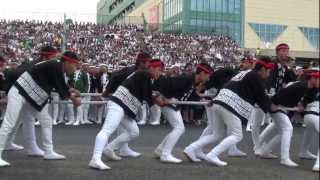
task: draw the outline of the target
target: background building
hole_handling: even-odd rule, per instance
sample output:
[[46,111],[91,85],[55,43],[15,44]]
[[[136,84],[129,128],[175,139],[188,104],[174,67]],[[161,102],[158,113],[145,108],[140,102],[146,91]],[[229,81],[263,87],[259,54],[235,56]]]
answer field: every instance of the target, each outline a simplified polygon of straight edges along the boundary
[[186,33],[209,33],[222,34],[231,37],[240,44],[243,44],[243,5],[241,0],[163,0],[163,31],[174,31]]
[[135,22],[143,24],[151,31],[158,31],[176,33],[209,33],[222,34],[231,37],[244,48],[254,51],[257,49],[263,54],[270,55],[275,55],[274,49],[277,44],[284,42],[289,44],[291,49],[291,56],[295,58],[299,61],[304,61],[312,59],[319,59],[319,0],[270,0],[266,1],[248,0],[101,0],[98,4],[97,23],[133,23]]
[[275,46],[282,42],[288,43],[290,46],[292,56],[299,60],[319,58],[319,0],[280,0],[282,1],[274,0],[263,1],[249,0],[245,0],[245,39],[244,47],[252,49],[261,48],[263,53],[273,55]]
[[135,24],[139,23],[143,23],[139,14],[139,17],[135,17],[131,15],[129,15],[132,11],[144,3],[147,0],[100,0],[97,5],[97,23],[104,23],[108,24],[117,23],[121,21],[124,23],[135,23]]

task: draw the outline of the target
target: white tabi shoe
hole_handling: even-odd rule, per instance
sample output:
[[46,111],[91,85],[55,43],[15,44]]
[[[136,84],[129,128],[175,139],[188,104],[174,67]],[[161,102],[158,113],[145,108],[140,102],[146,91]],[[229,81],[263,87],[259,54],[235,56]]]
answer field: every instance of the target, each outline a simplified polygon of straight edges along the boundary
[[197,159],[198,158],[202,160],[206,160],[206,155],[203,151],[202,149],[197,149],[196,152]]
[[89,167],[95,169],[103,171],[105,170],[109,170],[112,168],[110,167],[105,164],[100,160],[96,160],[92,159],[89,163]]
[[74,121],[70,121],[64,124],[68,126],[71,125],[72,125],[76,122]]
[[266,153],[268,154],[260,154],[260,158],[265,159],[276,159],[279,157],[271,153]]
[[59,154],[55,152],[50,152],[52,153],[46,154],[44,155],[44,159],[47,160],[64,160],[67,158],[63,155]]
[[280,165],[281,164],[288,167],[298,167],[298,164],[297,164],[290,159],[283,159],[280,161]]
[[84,124],[93,124],[91,121],[87,120],[86,121],[85,119]]
[[185,148],[183,152],[186,157],[192,162],[201,162],[201,159],[197,158],[195,150],[190,147],[186,147],[188,148]]
[[219,167],[227,166],[228,164],[229,163],[220,160],[217,156],[213,155],[207,155],[206,161],[210,163],[211,164],[215,165]]
[[111,160],[118,161],[122,160],[122,158],[120,156],[116,155],[116,153],[111,149],[107,147],[107,148],[104,149],[103,153],[107,158]]
[[80,125],[80,121],[77,121],[72,124],[74,126],[79,126]]
[[174,157],[175,156],[169,155],[163,155],[160,157],[160,161],[164,163],[170,163],[177,164],[182,163],[182,160],[179,159]]
[[150,123],[150,125],[154,126],[159,125],[161,124],[159,123],[161,122],[158,121]]
[[140,121],[136,124],[141,125],[146,125],[146,121]]
[[128,148],[121,148],[119,151],[119,155],[122,157],[131,157],[136,158],[142,155],[141,154],[141,153],[136,152],[131,149],[132,148],[126,147]]
[[316,160],[317,158],[317,156],[308,151],[307,152],[301,153],[300,152],[299,156],[301,159]]
[[154,152],[154,153],[156,157],[156,158],[160,158],[162,154],[162,150],[158,148],[156,148]]
[[0,167],[5,167],[10,166],[10,163],[0,158]]
[[16,144],[15,143],[11,143],[7,146],[6,146],[5,150],[12,151],[19,151],[24,149],[24,147]]
[[44,155],[44,151],[39,148],[32,148],[34,149],[26,150],[27,155],[31,157],[43,157]]
[[316,164],[314,165],[312,170],[316,172],[319,172],[319,164]]
[[235,147],[231,147],[233,148],[230,148],[228,152],[228,156],[233,157],[247,157],[247,154],[243,152],[237,148]]

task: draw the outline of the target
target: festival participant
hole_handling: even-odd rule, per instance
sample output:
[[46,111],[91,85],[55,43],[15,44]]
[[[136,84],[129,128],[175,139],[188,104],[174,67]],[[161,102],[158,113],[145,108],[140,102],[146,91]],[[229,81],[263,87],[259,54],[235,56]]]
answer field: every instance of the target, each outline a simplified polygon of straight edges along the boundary
[[[227,163],[219,159],[219,155],[230,148],[234,146],[243,139],[241,120],[248,120],[253,109],[253,105],[256,103],[262,109],[266,112],[270,112],[272,110],[277,110],[277,107],[271,106],[271,102],[265,91],[264,80],[268,78],[270,69],[273,69],[273,64],[268,57],[259,57],[261,58],[257,61],[253,70],[243,71],[238,74],[234,77],[231,80],[219,93],[213,100],[212,111],[213,118],[211,123],[214,134],[205,136],[188,146],[194,150],[194,153],[188,153],[189,159],[198,159],[195,155],[195,150],[200,149],[206,145],[217,141],[223,139],[220,143],[211,150],[206,156],[207,161],[218,166],[226,166]],[[225,138],[226,130],[228,130],[227,136]]]
[[105,121],[102,128],[96,137],[95,145],[92,158],[89,164],[90,167],[101,170],[107,170],[111,168],[103,163],[101,159],[102,154],[103,150],[107,144],[110,136],[118,127],[120,124],[124,127],[126,131],[124,132],[109,144],[110,148],[107,146],[108,151],[107,156],[110,157],[114,156],[113,148],[117,146],[119,147],[125,143],[129,142],[135,138],[139,135],[139,129],[136,122],[134,118],[135,118],[142,103],[144,101],[151,105],[153,104],[153,101],[158,104],[162,106],[164,103],[162,97],[154,97],[152,94],[152,81],[156,80],[160,75],[163,68],[161,61],[154,60],[150,62],[149,69],[145,70],[141,70],[137,71],[132,74],[124,81],[122,83],[112,95],[111,95],[107,105],[108,111]]
[[[266,129],[262,132],[260,136],[260,140],[257,148],[258,153],[263,157],[268,157],[275,145],[281,143],[281,159],[280,164],[290,167],[298,167],[298,165],[290,159],[290,148],[292,135],[293,131],[293,127],[289,117],[286,110],[283,108],[279,110],[271,113],[272,123],[268,125]],[[299,107],[298,111],[301,112],[303,111],[307,100],[312,99],[315,91],[318,91],[319,85],[319,80],[318,73],[310,75],[307,81],[299,81],[289,84],[287,87],[283,88],[271,98],[273,104],[278,106],[287,107]],[[301,100],[304,96],[304,98],[301,102]]]
[[8,101],[7,110],[0,131],[0,167],[11,165],[2,159],[2,154],[10,134],[17,130],[22,119],[26,117],[31,118],[39,117],[45,119],[43,126],[48,127],[41,130],[46,134],[43,144],[45,151],[44,157],[48,156],[49,159],[51,155],[56,155],[52,148],[52,120],[49,115],[47,117],[48,112],[46,108],[53,87],[63,99],[71,99],[74,105],[78,106],[81,102],[78,97],[80,94],[77,90],[68,88],[64,79],[64,73],[73,74],[79,61],[78,57],[72,52],[68,51],[63,53],[62,57],[58,60],[52,60],[39,63],[34,66],[29,70],[25,72],[21,75],[10,89],[8,95]]
[[[203,86],[208,80],[213,71],[209,65],[205,63],[201,63],[196,66],[196,72],[188,75],[181,75],[174,77],[162,76],[159,80],[154,83],[155,90],[162,94],[165,98],[175,100],[173,99],[182,100],[188,100],[192,94],[198,95],[199,91],[199,87]],[[162,112],[165,118],[166,118],[173,129],[162,141],[155,150],[155,154],[159,157],[161,162],[170,163],[181,163],[182,161],[172,155],[173,148],[176,144],[185,131],[185,128],[179,106],[171,105],[167,105],[162,108]]]

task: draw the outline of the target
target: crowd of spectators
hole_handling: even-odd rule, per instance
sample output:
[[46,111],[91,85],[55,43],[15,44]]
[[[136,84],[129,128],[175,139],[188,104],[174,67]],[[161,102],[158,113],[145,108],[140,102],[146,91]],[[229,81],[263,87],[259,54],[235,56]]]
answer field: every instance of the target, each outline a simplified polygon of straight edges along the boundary
[[39,49],[45,45],[51,45],[59,49],[61,48],[64,41],[67,49],[75,50],[83,61],[94,65],[103,63],[114,66],[118,66],[120,62],[133,63],[136,53],[141,50],[149,52],[154,56],[161,58],[167,66],[171,66],[179,64],[184,65],[188,63],[195,64],[204,60],[213,64],[231,64],[238,61],[242,55],[240,47],[231,38],[220,35],[201,35],[154,33],[145,32],[143,26],[139,25],[103,25],[91,23],[68,23],[66,24],[54,22],[11,20],[13,21],[0,20],[0,53],[10,60],[21,62],[35,59]]

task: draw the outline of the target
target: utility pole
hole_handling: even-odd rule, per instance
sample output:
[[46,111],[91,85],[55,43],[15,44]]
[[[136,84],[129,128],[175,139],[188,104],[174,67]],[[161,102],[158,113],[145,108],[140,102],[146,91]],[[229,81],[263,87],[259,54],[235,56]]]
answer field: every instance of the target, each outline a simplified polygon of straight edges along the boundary
[[63,30],[62,39],[63,37],[62,42],[62,47],[61,48],[63,53],[66,49],[66,45],[67,37],[66,38],[67,34],[67,29],[66,18],[66,14],[64,13],[63,28]]

